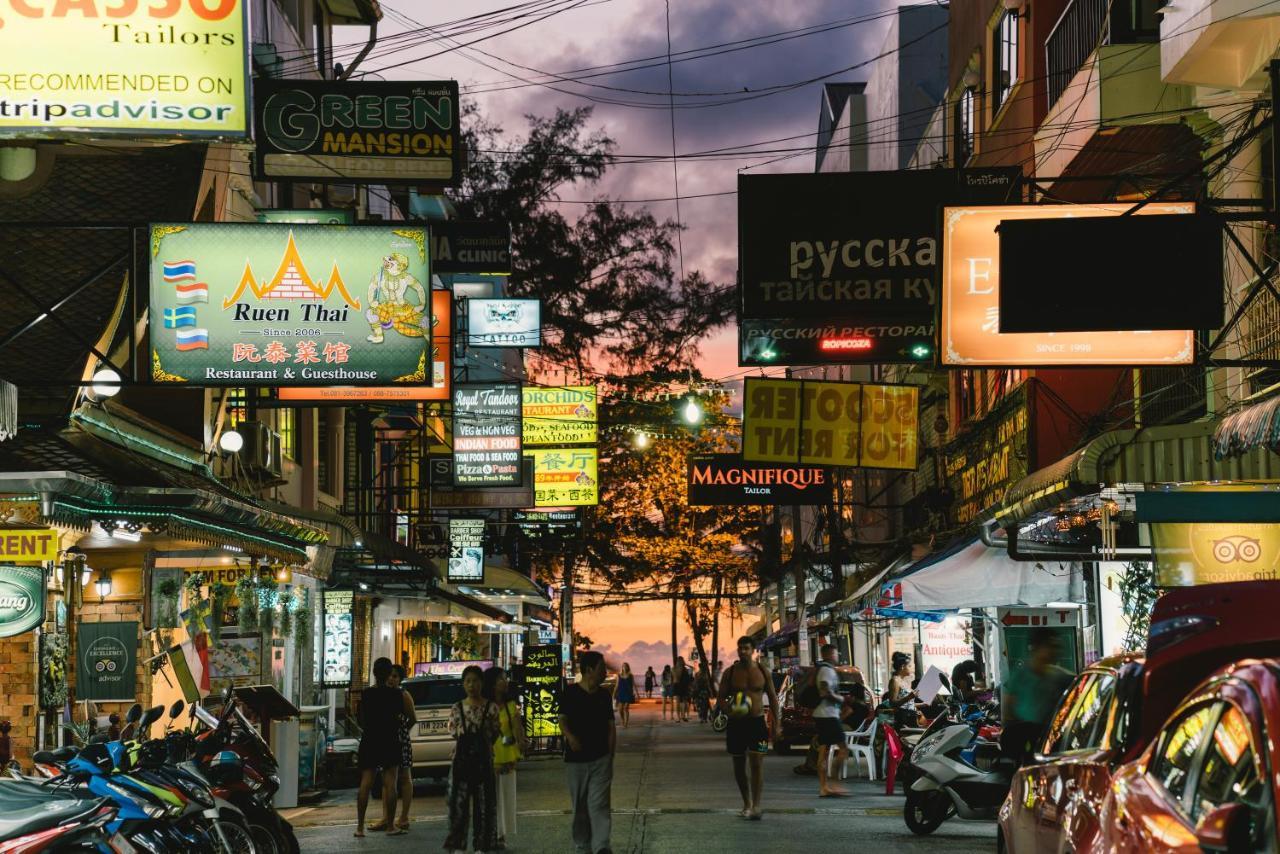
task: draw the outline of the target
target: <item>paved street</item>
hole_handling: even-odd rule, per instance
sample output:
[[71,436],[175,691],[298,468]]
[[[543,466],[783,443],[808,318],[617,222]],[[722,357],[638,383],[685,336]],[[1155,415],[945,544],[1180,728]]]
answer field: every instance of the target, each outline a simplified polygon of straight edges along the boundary
[[[994,824],[950,822],[931,837],[914,837],[901,819],[902,796],[885,796],[883,784],[859,779],[845,781],[853,796],[843,800],[818,800],[816,778],[794,775],[800,756],[771,756],[766,760],[765,815],[763,822],[746,822],[735,816],[740,802],[722,739],[704,725],[663,722],[656,703],[638,706],[629,730],[621,730],[613,792],[615,852],[667,854],[725,852],[836,852],[893,845],[895,852],[994,852]],[[289,811],[305,852],[438,850],[445,836],[443,792],[438,787],[420,786],[414,804],[414,824],[409,836],[388,838],[375,833],[362,840],[354,840],[354,791],[339,791],[319,807]],[[522,854],[573,852],[560,758],[545,758],[524,762],[519,773],[519,830],[507,849]]]

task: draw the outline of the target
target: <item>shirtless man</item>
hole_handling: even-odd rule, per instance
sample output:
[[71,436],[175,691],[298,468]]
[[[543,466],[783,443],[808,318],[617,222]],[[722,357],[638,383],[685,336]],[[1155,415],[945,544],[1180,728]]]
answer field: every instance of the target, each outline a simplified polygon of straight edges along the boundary
[[[720,684],[719,703],[730,713],[726,734],[727,751],[732,755],[735,776],[744,804],[741,814],[744,819],[760,820],[763,782],[763,759],[768,750],[770,739],[776,741],[779,735],[779,703],[771,674],[763,663],[754,660],[754,645],[749,637],[741,637],[737,642],[738,660],[724,672]],[[772,734],[767,726],[763,706],[763,693],[767,694],[774,714]],[[748,760],[750,764],[750,780],[747,773]]]

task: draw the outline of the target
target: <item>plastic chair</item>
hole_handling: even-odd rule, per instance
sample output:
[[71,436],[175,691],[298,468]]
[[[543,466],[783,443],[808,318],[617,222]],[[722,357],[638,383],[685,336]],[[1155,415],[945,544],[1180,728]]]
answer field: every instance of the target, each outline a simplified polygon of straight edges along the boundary
[[[848,772],[848,765],[851,759],[860,765],[865,758],[867,769],[868,779],[873,782],[876,778],[874,744],[879,723],[875,716],[871,716],[855,730],[845,733],[845,742],[846,756],[841,766],[839,774],[840,779],[846,779]],[[833,776],[835,753],[833,750],[828,756],[828,776]]]

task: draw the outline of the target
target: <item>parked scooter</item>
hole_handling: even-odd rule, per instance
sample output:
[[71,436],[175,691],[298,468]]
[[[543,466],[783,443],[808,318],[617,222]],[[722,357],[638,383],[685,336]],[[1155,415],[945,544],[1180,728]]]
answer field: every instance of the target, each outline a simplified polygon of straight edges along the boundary
[[952,815],[967,820],[991,820],[1009,791],[1017,763],[1002,754],[998,742],[983,737],[978,733],[990,725],[986,714],[979,710],[968,712],[966,718],[945,721],[922,736],[913,749],[907,773],[914,780],[907,786],[904,819],[911,832],[922,835],[931,833]]

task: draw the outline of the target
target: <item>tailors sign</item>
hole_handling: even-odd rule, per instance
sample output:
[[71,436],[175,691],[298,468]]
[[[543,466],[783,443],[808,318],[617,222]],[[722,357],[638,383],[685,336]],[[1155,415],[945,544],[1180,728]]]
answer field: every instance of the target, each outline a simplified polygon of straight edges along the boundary
[[431,334],[432,314],[428,294],[426,231],[424,227],[356,227],[297,225],[196,223],[152,226],[150,324],[153,381],[213,386],[347,385],[430,384],[426,337]]
[[817,466],[808,466],[747,462],[734,453],[691,457],[689,463],[688,502],[690,506],[731,505],[827,505],[833,498],[833,482],[827,469]]

